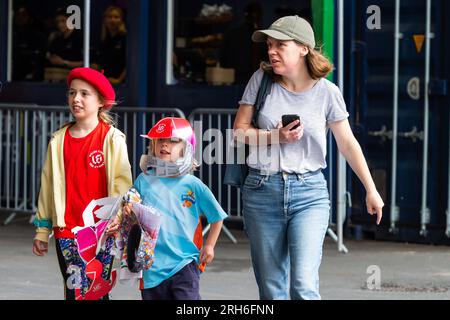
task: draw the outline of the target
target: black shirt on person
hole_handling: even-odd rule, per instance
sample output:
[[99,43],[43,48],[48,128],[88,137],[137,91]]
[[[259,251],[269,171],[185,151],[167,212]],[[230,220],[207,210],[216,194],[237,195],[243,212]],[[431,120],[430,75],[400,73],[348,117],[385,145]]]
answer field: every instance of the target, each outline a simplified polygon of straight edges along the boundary
[[104,75],[107,77],[118,78],[124,70],[126,66],[126,34],[118,34],[112,37],[109,35],[106,36],[105,40],[100,43],[98,57],[98,63],[104,71]]
[[221,52],[221,66],[225,68],[235,68],[235,84],[246,84],[254,72],[254,71],[258,69],[261,61],[267,60],[267,51],[264,44],[260,43],[256,43],[251,40],[252,33],[256,30],[250,23],[245,22],[237,27],[232,29],[225,33],[222,51]]
[[63,34],[60,34],[54,38],[51,42],[49,46],[48,52],[51,54],[55,54],[61,57],[62,59],[70,61],[83,61],[83,38],[81,32],[78,30],[74,29],[70,35],[65,39]]

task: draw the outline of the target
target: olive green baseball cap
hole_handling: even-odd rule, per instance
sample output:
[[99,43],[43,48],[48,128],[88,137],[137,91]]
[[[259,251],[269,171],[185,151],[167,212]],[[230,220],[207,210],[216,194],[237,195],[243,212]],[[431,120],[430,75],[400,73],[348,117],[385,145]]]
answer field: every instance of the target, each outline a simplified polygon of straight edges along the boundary
[[294,16],[287,16],[280,18],[273,23],[268,29],[264,30],[258,30],[253,33],[252,38],[253,42],[265,42],[268,36],[278,40],[295,40],[310,47],[314,49],[316,44],[315,41],[314,32],[311,26],[308,21],[296,15]]

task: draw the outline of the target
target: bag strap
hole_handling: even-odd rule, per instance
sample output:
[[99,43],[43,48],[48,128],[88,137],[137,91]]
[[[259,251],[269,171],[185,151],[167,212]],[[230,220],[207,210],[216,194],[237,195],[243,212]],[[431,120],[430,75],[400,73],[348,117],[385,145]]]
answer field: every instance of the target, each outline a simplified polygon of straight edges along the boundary
[[263,76],[258,91],[256,100],[254,105],[255,109],[255,111],[253,115],[252,122],[255,128],[258,128],[257,123],[257,118],[260,111],[264,105],[267,95],[270,94],[273,82],[269,74],[265,72],[263,72]]

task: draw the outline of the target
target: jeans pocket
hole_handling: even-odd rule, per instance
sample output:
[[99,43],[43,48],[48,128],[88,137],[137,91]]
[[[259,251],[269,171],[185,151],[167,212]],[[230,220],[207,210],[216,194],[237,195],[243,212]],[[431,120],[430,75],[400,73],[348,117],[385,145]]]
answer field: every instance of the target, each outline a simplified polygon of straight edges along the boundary
[[248,175],[245,180],[244,183],[244,188],[253,190],[261,188],[264,185],[265,181],[265,177],[261,175]]
[[321,172],[320,174],[316,174],[311,176],[304,177],[303,180],[304,184],[309,187],[314,188],[327,188],[327,181]]

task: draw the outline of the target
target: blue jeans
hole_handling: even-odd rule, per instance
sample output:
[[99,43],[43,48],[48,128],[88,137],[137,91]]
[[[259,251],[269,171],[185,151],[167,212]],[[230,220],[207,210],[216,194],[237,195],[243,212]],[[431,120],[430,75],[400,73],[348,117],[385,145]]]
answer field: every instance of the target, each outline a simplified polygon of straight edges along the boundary
[[252,262],[256,280],[259,288],[260,299],[320,299],[319,288],[319,268],[321,263],[323,242],[328,226],[330,204],[327,183],[321,171],[312,172],[303,174],[292,174],[280,173],[272,175],[263,175],[259,171],[251,168],[242,188],[244,227],[250,241]]

